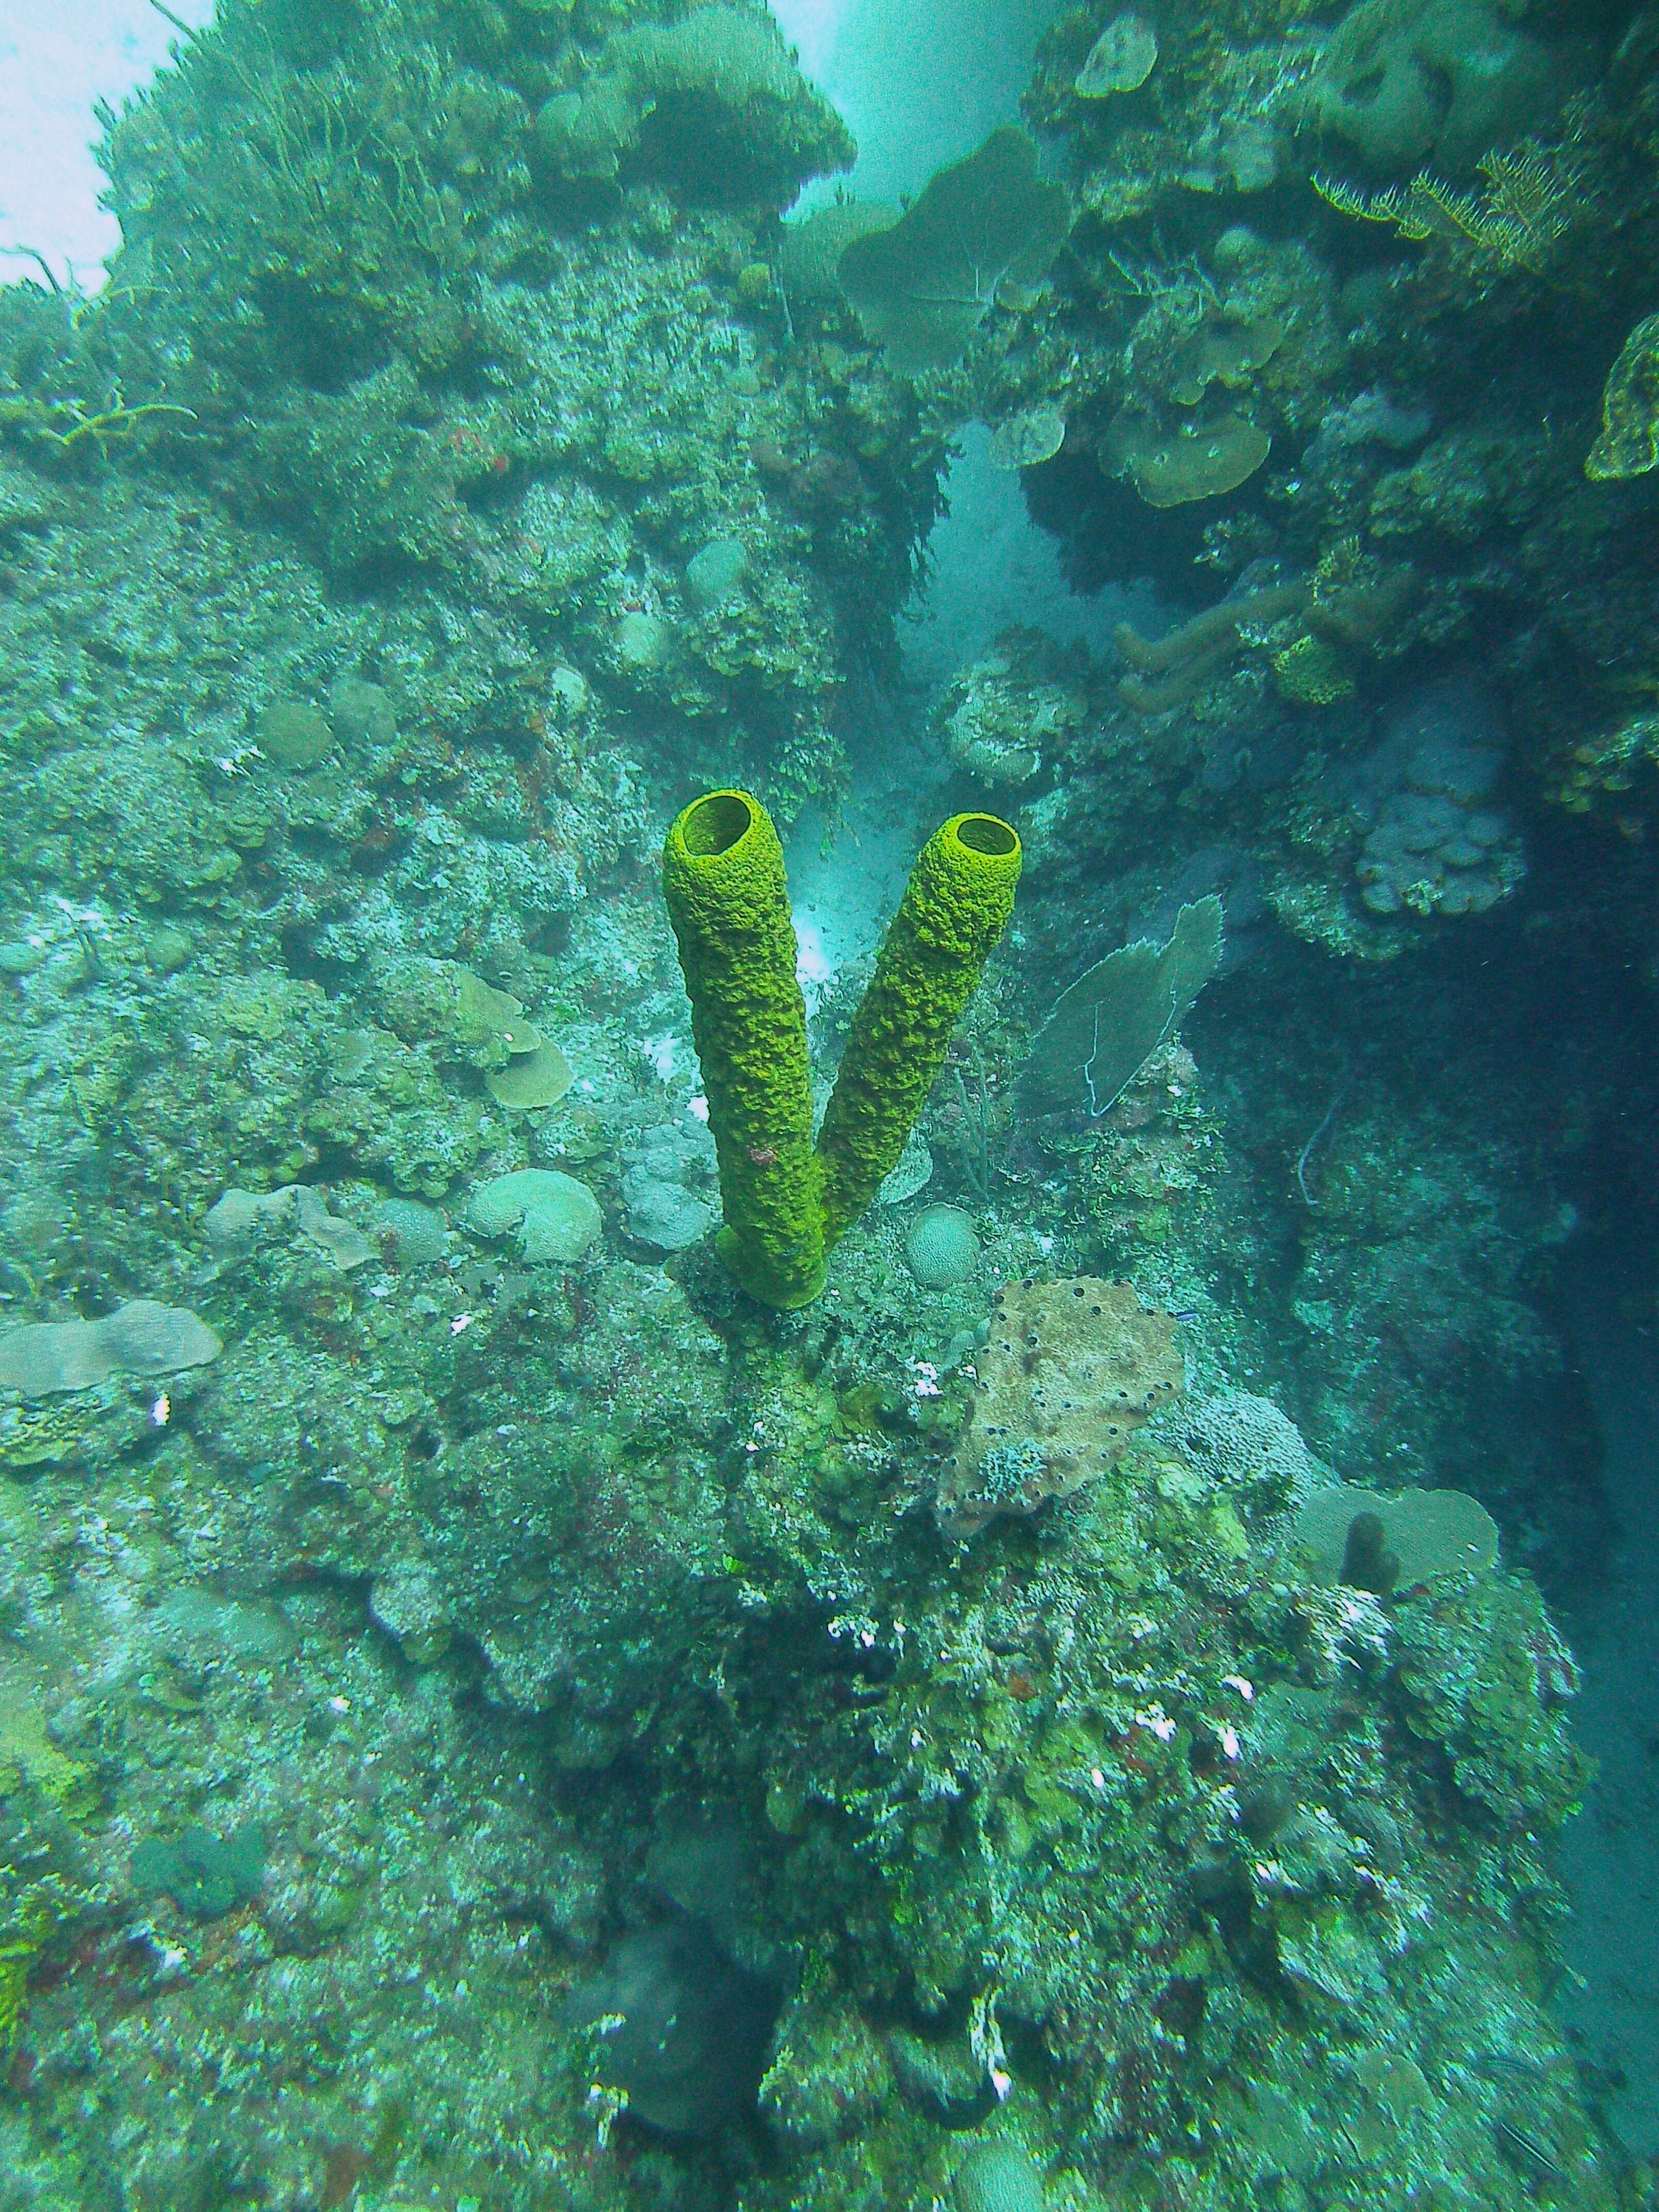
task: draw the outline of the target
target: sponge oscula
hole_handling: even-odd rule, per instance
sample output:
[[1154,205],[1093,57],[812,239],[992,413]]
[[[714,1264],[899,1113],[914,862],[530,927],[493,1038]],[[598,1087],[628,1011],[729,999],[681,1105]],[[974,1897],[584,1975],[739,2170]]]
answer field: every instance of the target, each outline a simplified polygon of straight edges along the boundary
[[811,1302],[823,1286],[824,1241],[818,1204],[804,1002],[799,985],[782,853],[774,826],[757,800],[740,791],[720,791],[697,799],[675,820],[664,848],[664,889],[692,1010],[693,1029],[717,1152],[725,1223],[718,1246],[730,1269],[750,1294],[776,1307],[793,1308]]
[[1008,921],[1021,866],[1020,842],[1011,826],[988,814],[957,815],[934,832],[919,857],[879,956],[875,973],[856,1013],[818,1140],[824,1242],[832,1245],[869,1203],[900,1155],[943,1061],[955,1025]]

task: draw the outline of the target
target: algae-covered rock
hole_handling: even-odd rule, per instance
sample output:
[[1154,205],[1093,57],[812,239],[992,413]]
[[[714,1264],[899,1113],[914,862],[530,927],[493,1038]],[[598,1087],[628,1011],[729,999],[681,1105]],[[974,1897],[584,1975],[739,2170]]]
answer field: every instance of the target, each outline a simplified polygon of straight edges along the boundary
[[601,2025],[606,2077],[626,2092],[629,2112],[653,2127],[693,2137],[708,2137],[754,2109],[777,1997],[772,1985],[734,1962],[714,1940],[703,1919],[688,1918],[623,1935],[611,1948],[599,1975],[574,1992],[566,2004],[565,2020],[570,2026]]
[[1321,59],[1311,85],[1312,106],[1322,128],[1351,142],[1377,170],[1401,173],[1432,159],[1444,169],[1465,168],[1495,146],[1510,144],[1538,123],[1558,95],[1564,72],[1547,46],[1512,20],[1518,11],[1487,0],[1362,0],[1346,15]]
[[806,177],[849,166],[854,150],[850,135],[832,107],[801,76],[776,24],[767,11],[714,2],[669,23],[636,21],[607,39],[594,70],[580,85],[555,93],[544,105],[535,122],[538,147],[548,169],[569,179],[612,179],[649,129],[655,155],[687,181],[720,198],[747,197],[786,204]]
[[222,1837],[198,1825],[187,1827],[173,1840],[150,1838],[140,1844],[133,1853],[133,1877],[142,1894],[167,1894],[185,1913],[200,1919],[216,1918],[258,1896],[264,1877],[265,1844],[262,1829],[252,1824]]
[[952,2179],[952,2199],[957,2212],[1042,2212],[1045,2197],[1042,2174],[1024,2146],[1011,2138],[1000,2138],[975,2144],[957,2167]]

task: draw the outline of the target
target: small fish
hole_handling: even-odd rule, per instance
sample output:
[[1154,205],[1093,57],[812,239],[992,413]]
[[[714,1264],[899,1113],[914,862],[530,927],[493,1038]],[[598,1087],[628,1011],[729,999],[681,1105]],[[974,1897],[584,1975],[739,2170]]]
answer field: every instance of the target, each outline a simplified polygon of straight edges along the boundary
[[1565,2172],[1537,2142],[1507,2118],[1499,2116],[1494,2122],[1494,2129],[1501,2148],[1513,2156],[1516,2161],[1535,2177],[1562,2182],[1567,2179]]

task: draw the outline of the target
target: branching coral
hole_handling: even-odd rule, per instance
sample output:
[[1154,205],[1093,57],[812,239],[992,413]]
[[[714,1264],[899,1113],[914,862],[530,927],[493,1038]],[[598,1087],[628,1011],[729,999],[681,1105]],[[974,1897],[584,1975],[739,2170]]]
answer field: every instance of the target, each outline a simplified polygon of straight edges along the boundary
[[1528,142],[1511,149],[1486,154],[1477,165],[1485,184],[1479,191],[1462,190],[1425,167],[1406,185],[1395,185],[1370,193],[1343,179],[1316,172],[1311,179],[1317,195],[1337,211],[1355,220],[1393,226],[1408,241],[1440,243],[1471,274],[1503,275],[1516,270],[1542,276],[1552,265],[1553,250],[1572,228],[1583,208],[1582,180],[1570,159]]
[[162,417],[194,422],[195,413],[187,408],[155,401],[128,407],[117,393],[108,406],[89,412],[79,400],[45,401],[17,395],[0,395],[0,431],[9,429],[62,455],[91,446],[106,458],[112,445],[129,439],[143,421]]

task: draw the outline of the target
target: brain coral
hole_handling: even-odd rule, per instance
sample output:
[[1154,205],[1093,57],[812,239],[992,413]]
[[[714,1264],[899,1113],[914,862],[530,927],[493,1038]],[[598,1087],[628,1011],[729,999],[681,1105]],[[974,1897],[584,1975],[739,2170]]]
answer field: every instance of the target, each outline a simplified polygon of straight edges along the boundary
[[1182,1434],[1185,1450],[1197,1468],[1216,1484],[1241,1494],[1244,1510],[1274,1518],[1297,1509],[1326,1475],[1310,1453],[1296,1426],[1271,1401],[1241,1391],[1228,1391],[1206,1401],[1194,1411]]
[[905,1255],[911,1272],[921,1285],[933,1289],[945,1289],[968,1279],[977,1261],[981,1247],[970,1217],[960,1207],[940,1205],[929,1206],[918,1215],[905,1240]]
[[1030,1514],[1048,1497],[1068,1495],[1122,1456],[1134,1433],[1152,1413],[1181,1395],[1185,1376],[1170,1315],[1144,1309],[1131,1285],[1080,1277],[1049,1283],[1029,1281],[1006,1286],[994,1302],[988,1342],[978,1358],[979,1384],[970,1422],[938,1485],[937,1506],[942,1524],[953,1536],[970,1537],[998,1514]]

